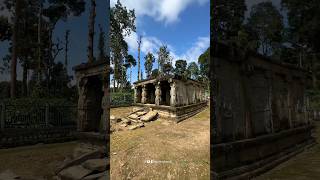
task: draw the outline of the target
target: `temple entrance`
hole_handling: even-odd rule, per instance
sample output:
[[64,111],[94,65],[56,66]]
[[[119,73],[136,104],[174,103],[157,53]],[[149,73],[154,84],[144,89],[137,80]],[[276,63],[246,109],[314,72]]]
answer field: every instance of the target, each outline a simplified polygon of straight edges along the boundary
[[142,87],[140,86],[138,87],[137,88],[137,98],[136,103],[141,103],[142,93]]
[[147,94],[146,95],[146,103],[149,104],[155,104],[155,86],[152,84],[147,84],[146,87]]
[[170,106],[170,97],[171,99],[170,93],[170,89],[171,89],[170,85],[168,81],[161,81],[160,86],[161,84],[161,100],[160,105],[163,105]]
[[87,103],[86,101],[87,117],[88,121],[89,121],[87,125],[87,131],[91,131],[98,132],[99,130],[101,118],[103,113],[102,104],[102,99],[104,94],[103,89],[102,81],[99,76],[90,76],[89,78],[88,76],[87,93]]

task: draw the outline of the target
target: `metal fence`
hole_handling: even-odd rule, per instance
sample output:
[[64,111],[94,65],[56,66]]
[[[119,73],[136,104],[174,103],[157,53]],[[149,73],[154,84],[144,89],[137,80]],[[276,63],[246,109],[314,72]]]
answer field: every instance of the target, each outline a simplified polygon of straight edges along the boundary
[[77,106],[73,105],[51,105],[47,104],[43,105],[28,104],[20,105],[15,105],[1,103],[0,106],[0,129],[25,128],[44,128],[53,127],[72,126],[76,126],[77,110]]

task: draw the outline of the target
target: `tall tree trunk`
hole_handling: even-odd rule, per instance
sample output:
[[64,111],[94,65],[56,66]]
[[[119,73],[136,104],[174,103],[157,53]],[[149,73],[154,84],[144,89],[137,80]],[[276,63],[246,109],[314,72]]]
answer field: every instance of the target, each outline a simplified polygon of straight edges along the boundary
[[10,94],[11,98],[15,98],[16,96],[16,87],[17,69],[17,38],[18,28],[19,12],[20,0],[16,0],[15,3],[15,12],[13,29],[12,40],[12,49],[11,66],[11,83]]
[[312,81],[313,89],[317,89],[318,88],[317,83],[317,75],[316,77],[317,70],[316,65],[317,59],[316,55],[312,55],[311,65],[312,71]]
[[95,20],[96,12],[96,2],[95,0],[91,0],[91,8],[89,20],[89,26],[88,43],[88,62],[91,63],[94,61],[93,52],[94,33]]
[[42,5],[40,1],[39,4],[40,2],[39,6],[39,10],[38,25],[38,65],[37,70],[38,72],[37,77],[38,75],[37,80],[37,84],[40,85],[41,81],[41,26],[42,10]]
[[[26,97],[27,95],[27,79],[28,71],[27,73],[28,69],[26,63],[24,63],[23,66],[23,73],[22,84],[23,96]],[[25,61],[27,61],[26,59]]]
[[132,82],[132,66],[130,64],[130,85]]
[[141,75],[140,62],[140,54],[141,42],[142,36],[139,36],[138,47],[138,81],[142,80],[141,79]]

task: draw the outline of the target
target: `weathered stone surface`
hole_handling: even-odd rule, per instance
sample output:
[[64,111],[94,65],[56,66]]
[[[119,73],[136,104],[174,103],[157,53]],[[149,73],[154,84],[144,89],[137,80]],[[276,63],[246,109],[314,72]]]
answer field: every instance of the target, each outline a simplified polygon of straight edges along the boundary
[[144,127],[144,123],[140,123],[136,125],[131,125],[128,129],[130,130],[134,130],[139,128]]
[[126,118],[122,118],[122,124],[130,125],[131,124],[131,120],[130,120]]
[[108,162],[108,160],[106,159],[91,159],[87,160],[87,161],[83,163],[83,167],[85,167],[85,168],[93,171],[97,171],[101,172],[106,170]]
[[0,173],[0,180],[11,180],[20,179],[20,176],[17,175],[10,170],[6,170],[6,171]]
[[129,118],[137,120],[139,119],[139,116],[136,114],[132,114],[128,116]]
[[88,169],[87,169],[81,166],[82,165],[76,165],[78,166],[73,166],[63,170],[59,173],[59,177],[60,176],[62,180],[79,180],[90,174],[93,171]]
[[[106,176],[106,172],[102,172],[102,173],[95,174],[87,176],[84,178],[82,179],[85,180],[97,180],[102,178]],[[106,178],[103,180],[108,180]]]
[[155,111],[151,111],[149,112],[145,115],[140,118],[141,121],[143,121],[147,122],[152,120],[159,114]]
[[141,112],[136,112],[137,117],[138,116],[142,116],[148,113],[144,111],[139,111]]
[[64,169],[65,169],[72,166],[80,164],[84,162],[89,159],[101,158],[100,157],[102,156],[101,151],[102,150],[95,150],[91,152],[89,152],[78,157],[74,159],[67,162],[65,162],[56,170],[56,174],[57,174]]

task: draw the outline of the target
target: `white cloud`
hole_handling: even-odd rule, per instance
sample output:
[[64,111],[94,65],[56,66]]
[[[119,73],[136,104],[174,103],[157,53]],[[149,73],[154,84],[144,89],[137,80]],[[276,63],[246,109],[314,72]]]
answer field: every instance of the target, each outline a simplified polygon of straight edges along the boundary
[[[173,23],[179,20],[179,15],[188,7],[195,4],[199,5],[203,5],[208,2],[210,1],[208,0],[121,0],[121,3],[129,9],[135,9],[136,15],[139,16],[148,16],[152,17],[156,20],[158,21],[165,22],[165,24],[168,24]],[[111,7],[112,7],[116,4],[117,0],[111,0]]]
[[206,50],[210,45],[210,38],[208,37],[199,37],[195,43],[194,43],[192,47],[188,49],[185,53],[175,58],[179,59],[183,59],[187,60],[188,63],[192,61],[198,62],[197,61],[199,56],[206,51]]
[[[155,37],[149,36],[144,36],[142,40],[141,51],[141,52],[145,54],[149,52],[153,53],[156,56],[157,51],[159,50],[160,46],[164,45],[168,45],[167,46],[170,52],[170,54],[173,58],[173,64],[175,64],[175,61],[181,59],[187,60],[188,64],[189,63],[193,61],[197,62],[198,58],[210,45],[210,38],[208,37],[198,37],[196,41],[192,44],[192,46],[185,51],[186,52],[180,54],[176,52],[176,49],[171,45],[162,41],[159,39]],[[138,39],[138,35],[137,34],[133,32],[130,36],[125,38],[126,42],[128,43],[129,49],[129,50],[135,54],[136,53],[138,49],[138,45],[137,43]]]

